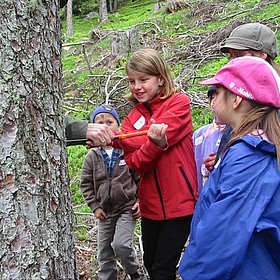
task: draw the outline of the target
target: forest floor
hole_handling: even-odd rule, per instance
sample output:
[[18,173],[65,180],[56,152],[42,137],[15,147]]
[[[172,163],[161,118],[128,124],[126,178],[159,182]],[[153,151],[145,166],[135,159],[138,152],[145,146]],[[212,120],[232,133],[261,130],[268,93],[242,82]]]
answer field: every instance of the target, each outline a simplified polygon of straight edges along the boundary
[[[96,275],[98,268],[98,266],[94,264],[94,256],[93,251],[91,248],[95,248],[96,246],[97,245],[92,242],[86,241],[76,241],[76,256],[77,266],[79,274],[79,279],[84,280],[90,280],[97,279]],[[88,248],[90,248],[91,249],[89,251]]]
[[[95,224],[89,231],[86,239],[82,240],[76,239],[76,245],[75,243],[76,253],[76,258],[78,271],[80,280],[98,280],[97,273],[98,269],[97,254],[97,222]],[[141,266],[143,265],[142,254],[140,243],[140,237],[135,231],[134,240],[134,247],[136,251],[139,262]],[[123,270],[120,263],[117,260],[118,268],[118,279],[123,280],[129,280],[129,277]],[[88,221],[83,221],[85,226],[87,224],[91,226],[93,225],[92,216],[91,216]]]
[[[98,280],[97,273],[98,269],[97,254],[97,225],[90,230],[88,236],[86,240],[76,240],[76,256],[77,266],[79,274],[79,280]],[[135,231],[134,240],[134,247],[136,251],[139,262],[142,267],[143,271],[146,271],[143,269],[142,248],[140,243],[141,237]],[[118,261],[118,280],[129,280],[130,278],[123,270],[120,263]],[[178,274],[176,278],[177,280],[181,279],[179,275]],[[147,280],[149,279],[147,273],[146,274]],[[92,220],[91,223],[92,226]]]
[[[97,274],[98,268],[98,264],[96,258],[96,253],[94,253],[96,247],[96,243],[94,242],[84,241],[78,241],[76,245],[79,249],[76,250],[76,255],[77,265],[79,273],[79,279],[82,280],[96,280],[98,279]],[[122,280],[126,280],[130,279],[122,269],[119,265],[118,268],[118,279]],[[85,242],[86,242],[86,246],[92,246],[93,250],[89,251],[85,250]],[[138,260],[142,262],[141,254],[140,256],[138,253]],[[84,250],[81,250],[81,248],[84,248]]]

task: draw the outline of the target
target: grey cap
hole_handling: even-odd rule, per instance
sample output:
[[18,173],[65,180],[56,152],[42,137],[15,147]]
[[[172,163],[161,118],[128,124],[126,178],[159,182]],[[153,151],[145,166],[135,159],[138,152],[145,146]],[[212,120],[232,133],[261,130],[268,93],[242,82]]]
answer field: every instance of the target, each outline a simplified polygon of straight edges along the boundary
[[238,26],[231,33],[229,37],[223,42],[220,48],[221,52],[228,53],[228,48],[240,50],[246,50],[250,49],[263,52],[269,55],[273,60],[277,56],[278,52],[278,48],[276,36],[274,32],[267,26],[259,23],[249,23]]

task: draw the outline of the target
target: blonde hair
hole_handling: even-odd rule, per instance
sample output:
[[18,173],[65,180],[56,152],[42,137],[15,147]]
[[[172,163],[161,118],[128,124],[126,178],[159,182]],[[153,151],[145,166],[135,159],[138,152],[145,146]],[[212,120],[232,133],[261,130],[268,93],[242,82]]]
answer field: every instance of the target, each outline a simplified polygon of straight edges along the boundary
[[[153,76],[160,77],[165,81],[161,87],[160,94],[160,98],[165,99],[170,96],[178,90],[175,85],[170,72],[167,64],[160,54],[155,49],[149,48],[143,48],[136,51],[131,57],[128,62],[126,66],[126,70],[127,76],[130,71],[134,71],[142,73]],[[136,101],[131,92],[125,96],[126,98],[132,101]]]
[[251,101],[247,101],[251,104],[251,109],[246,113],[243,119],[239,125],[233,130],[233,134],[231,138],[226,146],[223,150],[223,152],[237,140],[242,137],[251,133],[255,129],[262,129],[267,135],[270,141],[275,145],[276,148],[278,167],[280,171],[280,122],[278,114],[278,109],[274,107],[266,105],[260,104]]

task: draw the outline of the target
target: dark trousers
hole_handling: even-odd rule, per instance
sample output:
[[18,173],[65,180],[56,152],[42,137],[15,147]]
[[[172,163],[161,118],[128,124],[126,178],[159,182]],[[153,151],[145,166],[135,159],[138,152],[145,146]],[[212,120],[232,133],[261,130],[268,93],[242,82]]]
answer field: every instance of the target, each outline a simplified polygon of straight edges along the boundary
[[180,258],[183,248],[189,235],[192,215],[183,217],[160,221],[147,219],[142,217],[141,221],[142,233],[142,238],[144,253],[144,264],[149,274],[151,280],[172,280],[176,279],[176,267]]

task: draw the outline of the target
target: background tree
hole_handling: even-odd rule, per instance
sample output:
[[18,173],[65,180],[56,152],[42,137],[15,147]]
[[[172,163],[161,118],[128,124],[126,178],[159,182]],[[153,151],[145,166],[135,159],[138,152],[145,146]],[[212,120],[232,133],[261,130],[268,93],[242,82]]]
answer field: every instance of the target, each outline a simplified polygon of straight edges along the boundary
[[71,196],[68,184],[67,166],[64,139],[64,129],[62,105],[63,95],[61,80],[61,57],[60,24],[58,20],[59,1],[49,0],[31,1],[3,0],[0,3],[0,95],[0,226],[0,279],[76,279],[76,265],[74,255],[73,217],[71,207]]
[[72,0],[68,0],[67,3],[67,11],[66,15],[67,21],[67,36],[71,37],[73,34],[73,26],[72,9],[73,9]]
[[100,4],[99,13],[101,20],[100,18],[101,23],[104,23],[108,21],[108,16],[107,1],[105,0],[100,0]]
[[110,8],[108,9],[110,13],[111,12],[116,11],[118,8],[118,1],[116,0],[109,0],[107,1],[108,5],[106,5]]

